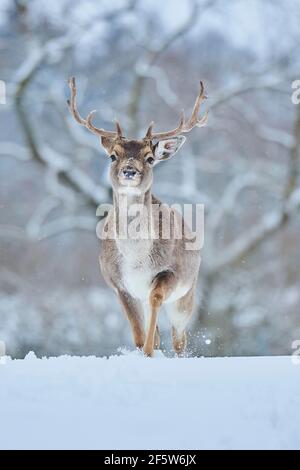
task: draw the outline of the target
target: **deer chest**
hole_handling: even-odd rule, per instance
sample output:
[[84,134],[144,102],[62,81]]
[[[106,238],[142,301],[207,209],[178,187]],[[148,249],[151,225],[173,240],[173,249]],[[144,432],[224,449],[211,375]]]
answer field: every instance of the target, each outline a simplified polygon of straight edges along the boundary
[[154,275],[154,269],[151,261],[150,250],[144,240],[142,243],[136,243],[123,246],[121,251],[122,255],[121,268],[123,285],[126,291],[133,297],[142,300],[148,299],[150,287]]

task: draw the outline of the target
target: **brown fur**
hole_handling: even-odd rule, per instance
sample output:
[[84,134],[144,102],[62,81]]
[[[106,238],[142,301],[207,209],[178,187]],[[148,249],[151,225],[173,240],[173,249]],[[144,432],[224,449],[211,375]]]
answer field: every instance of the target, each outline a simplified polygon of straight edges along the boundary
[[[93,112],[89,113],[85,120],[77,110],[77,93],[75,77],[68,79],[71,95],[68,106],[76,121],[101,138],[101,143],[112,160],[110,175],[114,197],[114,207],[107,216],[104,232],[108,226],[113,226],[117,233],[120,226],[120,204],[127,197],[129,206],[138,203],[147,208],[149,217],[144,222],[154,230],[143,245],[143,240],[121,240],[117,237],[103,240],[100,261],[101,270],[105,280],[116,292],[131,325],[135,345],[140,348],[144,346],[145,355],[152,355],[154,346],[159,347],[160,340],[157,325],[158,311],[162,304],[170,302],[172,294],[174,302],[167,304],[170,309],[169,316],[172,326],[173,347],[177,353],[182,353],[186,345],[185,327],[192,313],[194,294],[200,262],[200,252],[185,250],[185,235],[190,239],[190,230],[177,212],[164,205],[151,194],[153,176],[152,163],[171,158],[184,143],[185,138],[182,134],[190,132],[195,126],[200,127],[206,125],[208,113],[199,119],[198,115],[201,104],[206,97],[202,80],[190,119],[186,120],[183,113],[177,127],[170,131],[153,133],[153,122],[150,125],[143,140],[129,140],[124,138],[120,124],[116,121],[116,131],[108,131],[95,127],[92,122]],[[145,300],[150,309],[150,318],[147,334],[143,331],[143,304]],[[163,238],[161,222],[170,220],[170,238]],[[158,204],[161,211],[159,221],[154,217],[152,204]],[[184,227],[184,239],[177,239],[175,231]],[[153,234],[158,234],[158,240]]]
[[[153,175],[151,166],[147,164],[145,157],[153,154],[153,150],[149,144],[142,141],[129,141],[125,139],[119,140],[113,145],[110,139],[101,139],[107,151],[117,156],[117,161],[111,165],[111,177],[114,194],[114,205],[117,210],[122,197],[119,192],[120,187],[119,176],[121,169],[129,163],[142,174],[141,180],[137,186],[141,193],[137,195],[127,196],[128,204],[141,203],[147,207],[150,215],[152,214],[151,204],[157,204],[162,210],[160,215],[158,231],[160,238],[151,240],[150,246],[146,245],[143,251],[147,252],[147,261],[150,267],[152,275],[152,280],[149,285],[149,291],[148,298],[150,314],[148,329],[145,334],[143,323],[143,303],[139,297],[139,292],[129,292],[126,288],[126,281],[123,277],[122,267],[127,258],[125,253],[138,250],[139,241],[122,241],[122,247],[118,246],[117,240],[103,240],[100,258],[101,270],[106,281],[116,291],[130,323],[135,345],[139,348],[143,347],[145,355],[151,356],[155,347],[159,347],[159,333],[157,327],[158,310],[181,283],[191,286],[187,293],[173,305],[177,315],[189,319],[192,312],[194,296],[195,284],[200,263],[200,251],[185,251],[185,239],[175,239],[175,229],[183,226],[185,235],[190,236],[190,231],[179,214],[160,201],[151,194],[151,188]],[[180,354],[184,351],[186,344],[185,332],[177,331],[175,321],[172,327],[173,346],[176,353]],[[171,229],[171,239],[162,239],[161,223],[165,217],[170,217]],[[118,210],[108,213],[107,222],[118,225]],[[137,259],[136,271],[139,269],[139,263]]]

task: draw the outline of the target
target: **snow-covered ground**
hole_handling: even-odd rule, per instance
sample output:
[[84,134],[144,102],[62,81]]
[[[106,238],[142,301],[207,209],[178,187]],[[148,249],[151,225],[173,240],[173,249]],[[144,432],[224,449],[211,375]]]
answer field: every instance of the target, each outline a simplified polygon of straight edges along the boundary
[[5,364],[0,365],[0,447],[6,449],[66,448],[125,449],[211,449],[264,448],[273,449],[300,448],[300,366],[293,365],[290,357],[193,359],[164,358],[160,353],[154,359],[148,359],[134,353],[106,358],[62,356],[58,358],[37,359],[32,352],[23,360],[12,360],[7,358]]

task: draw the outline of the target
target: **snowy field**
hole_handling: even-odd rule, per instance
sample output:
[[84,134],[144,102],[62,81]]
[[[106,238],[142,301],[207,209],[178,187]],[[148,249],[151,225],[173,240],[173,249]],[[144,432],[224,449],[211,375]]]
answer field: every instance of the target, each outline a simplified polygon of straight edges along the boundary
[[75,449],[216,449],[261,448],[276,449],[300,448],[300,366],[293,365],[289,357],[264,358],[170,359],[159,355],[151,360],[134,353],[106,358],[64,356],[57,358],[37,359],[32,352],[23,360],[13,360],[6,358],[5,364],[0,365],[0,447],[4,449]]

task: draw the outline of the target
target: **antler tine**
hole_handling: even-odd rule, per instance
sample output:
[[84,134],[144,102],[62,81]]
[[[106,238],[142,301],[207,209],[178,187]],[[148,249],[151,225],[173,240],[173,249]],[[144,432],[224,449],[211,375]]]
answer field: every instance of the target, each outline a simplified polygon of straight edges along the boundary
[[206,125],[208,121],[209,110],[207,110],[202,118],[197,120],[196,127],[202,127],[206,126]]
[[80,115],[77,108],[77,91],[76,86],[75,77],[71,77],[68,79],[68,83],[71,93],[71,99],[66,101],[71,112],[78,123],[84,125],[86,124],[86,122]]
[[152,129],[154,124],[154,122],[152,121],[147,131],[146,135],[144,139],[150,140],[155,139],[159,139],[157,140],[173,137],[179,134],[183,129],[185,120],[184,119],[184,112],[182,111],[180,119],[178,126],[174,129],[170,131],[159,133],[152,133]]
[[121,138],[123,137],[123,134],[122,129],[118,120],[115,120],[115,124],[117,132],[118,137]]
[[179,124],[176,128],[172,130],[167,132],[157,133],[152,133],[153,122],[151,123],[146,134],[145,139],[159,139],[157,140],[173,137],[181,133],[186,133],[191,131],[195,127],[202,127],[206,125],[208,118],[208,110],[200,120],[198,117],[199,112],[201,103],[207,98],[204,92],[204,85],[202,81],[200,81],[200,90],[195,102],[193,110],[190,119],[187,121],[185,121],[183,110],[182,112]]
[[195,126],[200,127],[206,125],[208,117],[208,112],[206,112],[203,118],[199,119],[198,116],[201,103],[208,97],[204,94],[204,85],[202,81],[200,81],[200,91],[196,99],[192,113],[190,119],[185,123],[184,127],[183,132],[188,132],[194,128]]
[[[118,132],[111,131],[107,131],[103,129],[95,127],[92,123],[93,114],[97,111],[91,111],[88,115],[86,119],[83,119],[80,115],[77,108],[77,90],[76,86],[75,77],[70,77],[68,81],[68,85],[69,85],[71,93],[71,99],[67,101],[70,110],[76,120],[79,124],[83,125],[92,132],[97,135],[103,137],[114,137],[120,136]],[[120,125],[119,128],[121,130]],[[122,137],[122,130],[121,135]]]
[[144,139],[147,140],[151,140],[152,138],[152,130],[154,125],[154,121],[151,121],[151,122],[148,128]]

